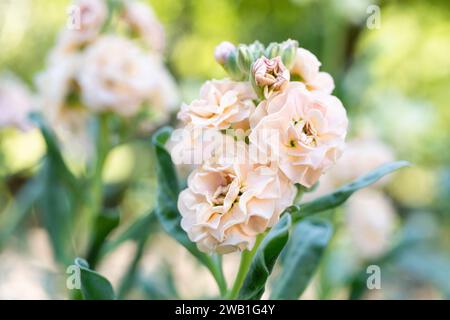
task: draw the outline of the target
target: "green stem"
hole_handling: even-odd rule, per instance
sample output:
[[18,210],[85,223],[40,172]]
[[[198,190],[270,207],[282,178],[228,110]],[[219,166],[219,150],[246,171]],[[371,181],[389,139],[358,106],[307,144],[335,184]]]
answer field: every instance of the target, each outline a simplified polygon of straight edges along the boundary
[[227,293],[227,287],[226,280],[223,273],[222,266],[222,261],[221,256],[216,255],[211,259],[211,263],[208,267],[218,286],[220,293],[221,297],[225,297]]
[[305,191],[303,187],[299,186],[297,186],[297,193],[294,200],[294,204],[299,204],[302,198]]
[[87,221],[89,228],[94,228],[96,219],[101,212],[103,205],[102,175],[104,165],[109,149],[109,141],[108,118],[108,114],[101,114],[98,118],[98,123],[96,143],[96,158],[92,173],[90,193],[87,198],[90,198]]
[[144,253],[145,246],[149,237],[146,235],[138,241],[136,251],[133,259],[129,266],[127,271],[123,278],[118,290],[118,299],[121,300],[125,298],[127,294],[133,287],[136,280],[136,276],[140,262]]
[[241,259],[238,272],[231,290],[226,297],[229,299],[236,299],[240,290],[242,286],[246,275],[251,265],[252,259],[256,252],[265,234],[263,233],[257,237],[254,247],[251,251],[246,250],[242,252]]

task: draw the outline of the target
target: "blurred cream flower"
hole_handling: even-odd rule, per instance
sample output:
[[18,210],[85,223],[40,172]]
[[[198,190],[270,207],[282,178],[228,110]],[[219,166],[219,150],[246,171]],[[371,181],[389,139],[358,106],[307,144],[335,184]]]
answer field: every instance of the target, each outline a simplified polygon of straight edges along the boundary
[[[275,224],[285,208],[292,204],[297,189],[278,171],[268,167],[250,164],[247,157],[247,145],[243,142],[236,142],[233,151],[228,150],[211,158],[200,167],[192,172],[188,179],[188,188],[180,193],[178,201],[178,207],[182,216],[181,226],[187,232],[190,239],[197,243],[200,250],[209,253],[226,253],[246,249],[251,250],[255,242],[256,236]],[[236,152],[244,156],[242,160],[238,162]]]
[[395,212],[393,206],[388,197],[381,192],[373,189],[365,189],[360,191],[348,200],[346,207],[346,214],[347,224],[352,242],[357,251],[358,255],[368,259],[377,257],[384,253],[389,246],[394,229],[395,223]]
[[307,50],[302,48],[298,48],[297,53],[290,71],[292,76],[293,75],[300,77],[301,81],[304,82],[308,90],[315,91],[321,91],[330,95],[334,89],[334,82],[332,78],[328,73],[324,72],[318,72],[321,65],[321,63],[314,54]]
[[[309,92],[301,82],[291,82],[285,92],[262,103],[257,107],[259,113],[267,114],[255,117],[260,121],[254,119],[251,122],[254,127],[249,137],[250,143],[257,147],[260,152],[268,155],[267,159],[277,162],[282,172],[294,183],[299,183],[309,188],[317,182],[323,172],[330,168],[337,160],[342,152],[347,129],[348,121],[345,110],[340,100],[333,96],[323,94],[319,92]],[[272,139],[263,139],[266,135],[274,133],[278,143],[273,143]]]
[[23,131],[30,129],[32,125],[28,117],[33,110],[33,99],[31,94],[24,84],[14,77],[9,75],[2,75],[0,78],[0,128],[5,127],[15,127]]
[[100,32],[102,27],[106,20],[108,12],[108,9],[105,0],[75,0],[70,7],[70,19],[69,23],[61,33],[58,40],[58,46],[64,50],[72,51],[76,49],[80,46],[96,39]]
[[[347,183],[359,177],[384,164],[395,160],[394,154],[392,149],[381,141],[374,138],[369,138],[361,137],[349,141],[346,146],[345,151],[334,167],[327,173],[337,186]],[[386,177],[377,182],[378,186],[386,182],[388,177]]]
[[163,27],[156,17],[151,7],[144,3],[134,0],[128,0],[124,2],[124,10],[123,17],[128,24],[144,39],[151,49],[157,52],[163,52],[165,45],[165,35]]
[[[88,111],[78,102],[79,89],[75,78],[81,62],[79,53],[64,54],[56,49],[49,57],[47,67],[44,71],[38,74],[35,81],[38,92],[37,100],[39,108],[48,122],[55,132],[65,148],[73,155],[89,157],[93,150],[93,143],[89,137],[87,128],[88,122]],[[69,96],[73,96],[75,101],[71,101]]]
[[[368,136],[364,135],[346,142],[345,150],[334,166],[323,175],[317,188],[312,192],[304,194],[303,201],[310,201],[318,197],[328,193],[343,185],[348,183],[384,164],[394,161],[395,157],[392,149],[380,140],[370,135]],[[373,188],[382,186],[391,178],[387,175],[371,186]],[[358,195],[356,193],[354,197]]]
[[143,102],[158,88],[158,74],[160,62],[157,57],[146,53],[138,47],[131,41],[121,37],[109,35],[101,38],[85,50],[83,57],[83,63],[77,77],[81,89],[82,99],[85,105],[90,109],[96,112],[113,111],[124,116],[130,116],[136,114]]
[[188,105],[183,104],[179,113],[178,118],[187,124],[191,123],[193,126],[203,128],[212,128],[221,129],[248,127],[248,119],[255,107],[252,100],[257,98],[249,82],[238,82],[226,80],[217,80],[207,81],[202,87],[200,91],[200,98],[195,100]]

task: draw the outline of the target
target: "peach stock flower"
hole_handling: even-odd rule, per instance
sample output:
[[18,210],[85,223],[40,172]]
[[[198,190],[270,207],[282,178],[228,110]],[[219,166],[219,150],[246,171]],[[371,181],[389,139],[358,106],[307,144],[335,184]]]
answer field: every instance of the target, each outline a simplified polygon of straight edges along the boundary
[[[333,165],[341,154],[344,144],[348,122],[345,109],[336,97],[316,92],[308,92],[302,83],[292,82],[283,94],[275,96],[256,108],[268,114],[262,117],[259,122],[253,120],[254,127],[249,137],[250,142],[256,146],[260,152],[268,154],[268,159],[277,162],[281,170],[291,181],[309,187],[316,183],[323,172]],[[274,134],[278,143],[274,144],[273,138]],[[264,139],[269,134],[272,139]]]
[[191,173],[188,179],[188,187],[179,194],[178,207],[182,216],[181,226],[187,232],[190,239],[196,243],[201,251],[209,253],[217,252],[224,253],[247,249],[251,250],[255,242],[256,236],[275,224],[279,219],[280,215],[287,206],[291,205],[297,189],[286,179],[282,173],[266,166],[252,165],[247,161],[236,161],[236,152],[242,151],[245,159],[247,145],[242,142],[236,142],[234,150],[228,150],[213,157]]
[[255,106],[252,100],[257,98],[249,82],[237,82],[225,79],[226,80],[214,80],[208,81],[200,88],[200,97],[189,104],[183,104],[177,117],[186,124],[190,123],[196,127],[205,128],[227,129],[231,127],[235,127],[247,126],[248,118],[253,111]]
[[301,81],[304,82],[308,90],[315,91],[321,91],[330,95],[334,89],[334,82],[332,78],[328,73],[319,71],[321,64],[320,62],[314,54],[307,50],[302,48],[298,48],[295,59],[290,71],[292,76],[293,75],[300,77]]

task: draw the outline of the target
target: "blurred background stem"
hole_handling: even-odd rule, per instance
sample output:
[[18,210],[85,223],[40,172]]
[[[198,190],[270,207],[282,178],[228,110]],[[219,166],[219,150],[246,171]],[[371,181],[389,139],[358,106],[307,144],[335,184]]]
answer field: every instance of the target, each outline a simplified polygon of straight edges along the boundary
[[[88,226],[95,228],[95,221],[100,214],[103,208],[102,175],[103,169],[107,155],[110,149],[110,145],[108,127],[108,121],[109,117],[107,113],[98,115],[97,131],[96,134],[96,156],[89,188],[90,192],[87,196],[90,199],[88,211]],[[89,263],[96,263],[96,257],[90,256]],[[95,233],[94,229],[91,234]],[[91,269],[95,267],[91,265]]]

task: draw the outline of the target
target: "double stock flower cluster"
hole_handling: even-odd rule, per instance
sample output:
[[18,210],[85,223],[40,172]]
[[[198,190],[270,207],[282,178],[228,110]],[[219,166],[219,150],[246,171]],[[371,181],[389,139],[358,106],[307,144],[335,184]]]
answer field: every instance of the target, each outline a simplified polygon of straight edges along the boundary
[[[293,203],[299,185],[309,189],[319,180],[320,176],[336,162],[343,150],[348,122],[345,109],[339,99],[332,95],[334,84],[332,77],[327,73],[319,71],[321,63],[311,52],[299,47],[296,41],[288,40],[282,43],[272,43],[265,48],[259,41],[249,45],[235,46],[227,41],[222,43],[215,49],[215,59],[228,72],[228,79],[207,81],[201,88],[199,98],[181,107],[178,117],[183,123],[184,138],[172,150],[172,157],[175,163],[181,163],[180,159],[192,153],[199,153],[202,157],[188,177],[187,188],[179,194],[178,208],[182,217],[181,225],[192,241],[196,242],[200,250],[209,253],[226,253],[253,248],[257,236],[276,224],[284,210]],[[207,140],[203,132],[212,132],[221,139]]]

